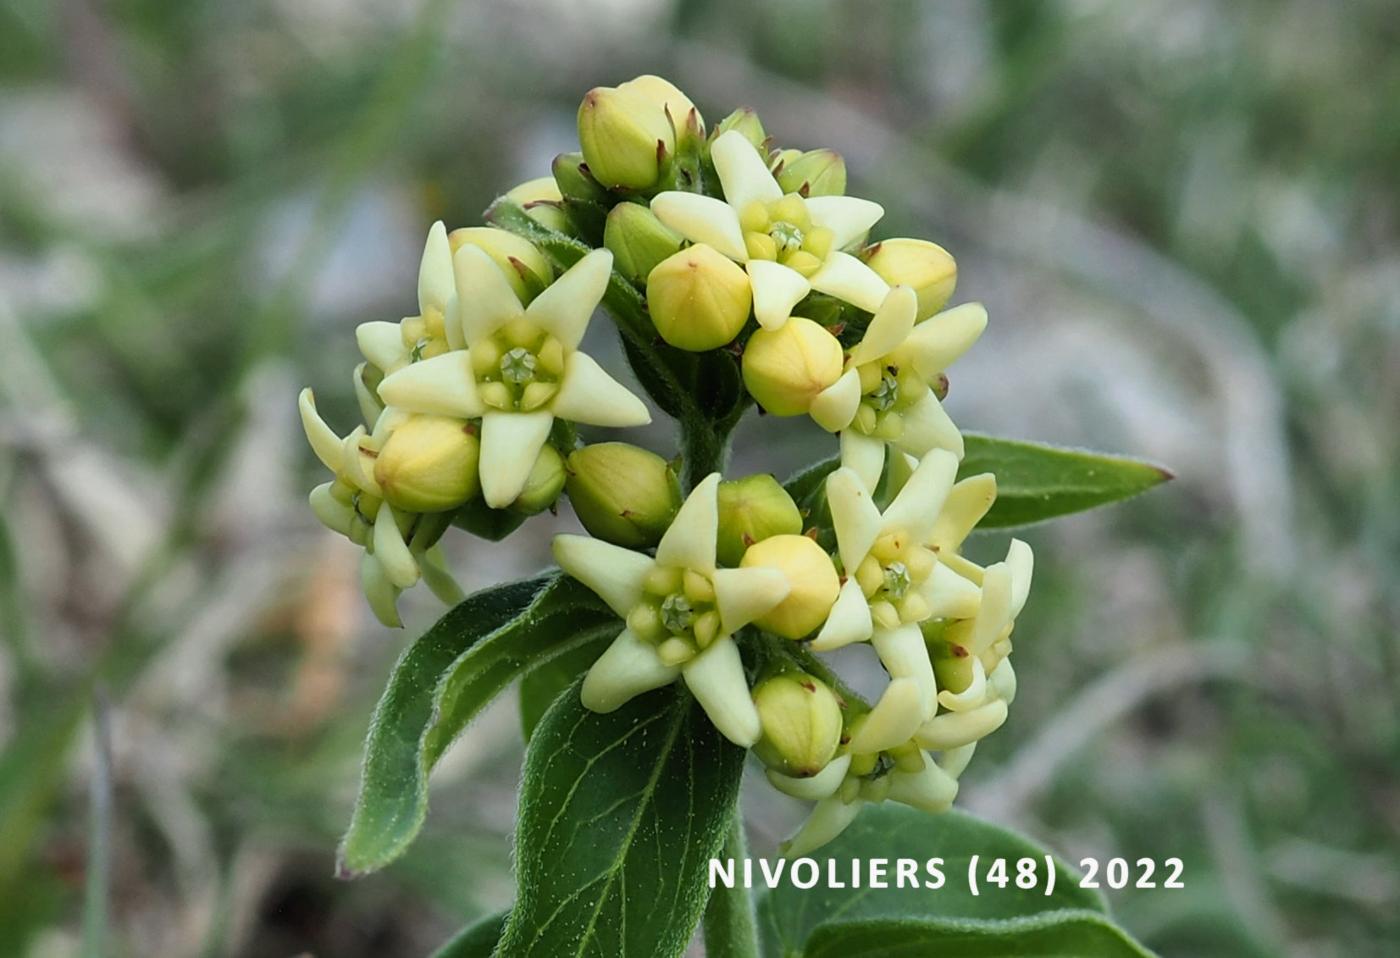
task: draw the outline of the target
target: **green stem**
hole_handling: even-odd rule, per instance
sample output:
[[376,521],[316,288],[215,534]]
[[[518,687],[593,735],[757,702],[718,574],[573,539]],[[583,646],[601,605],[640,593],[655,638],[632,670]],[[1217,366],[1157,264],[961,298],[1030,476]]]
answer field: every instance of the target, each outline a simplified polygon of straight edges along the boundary
[[712,472],[723,472],[728,453],[730,429],[725,428],[724,424],[701,420],[681,423],[683,471],[682,480],[685,489],[691,489]]
[[[736,887],[729,888],[719,883],[712,892],[703,919],[703,932],[707,958],[758,958],[760,951],[752,894],[736,881]],[[742,871],[742,863],[747,857],[747,843],[743,828],[743,814],[736,804],[725,844],[720,854],[721,858],[735,860],[736,880]]]

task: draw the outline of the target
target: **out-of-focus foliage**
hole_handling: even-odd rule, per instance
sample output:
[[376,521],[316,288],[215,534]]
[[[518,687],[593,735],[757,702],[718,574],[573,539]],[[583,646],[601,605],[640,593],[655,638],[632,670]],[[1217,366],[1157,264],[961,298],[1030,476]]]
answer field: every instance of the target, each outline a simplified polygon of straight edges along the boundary
[[[1172,465],[1179,478],[1165,493],[1033,531],[1038,586],[1017,630],[1022,693],[1015,714],[968,774],[965,804],[1079,857],[1183,857],[1187,890],[1110,892],[1119,920],[1163,955],[1386,955],[1400,949],[1400,728],[1394,699],[1400,683],[1400,432],[1400,24],[1392,2],[797,2],[624,0],[443,3],[4,0],[0,12],[0,596],[0,954],[75,955],[88,897],[109,896],[109,955],[424,955],[463,922],[506,905],[520,727],[510,703],[489,710],[441,763],[428,835],[389,871],[349,884],[333,879],[334,845],[352,804],[359,744],[402,637],[373,626],[355,592],[353,554],[314,526],[301,500],[316,470],[295,429],[294,386],[313,381],[327,415],[350,419],[353,324],[412,312],[414,266],[426,222],[475,223],[496,185],[540,175],[571,139],[577,91],[651,70],[672,76],[704,108],[745,99],[784,144],[836,146],[866,175],[857,192],[887,202],[891,232],[933,236],[959,256],[960,298],[987,301],[993,326],[952,383],[953,414],[966,427],[1126,451]],[[453,558],[472,588],[534,570],[564,518],[534,520],[505,547],[473,543]],[[748,803],[755,853],[770,852],[799,810],[757,788]],[[772,448],[814,440],[795,425],[751,420]],[[107,760],[90,730],[95,700],[111,725]],[[85,867],[104,842],[112,864],[105,880]],[[407,604],[409,632],[427,627],[433,610]],[[91,794],[111,798],[110,817],[87,815]]]

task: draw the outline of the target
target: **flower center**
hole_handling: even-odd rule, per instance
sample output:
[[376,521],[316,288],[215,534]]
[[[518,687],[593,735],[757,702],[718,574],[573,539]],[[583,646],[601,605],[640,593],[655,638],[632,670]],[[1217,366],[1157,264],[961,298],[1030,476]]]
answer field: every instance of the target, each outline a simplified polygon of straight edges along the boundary
[[691,627],[696,617],[690,602],[683,593],[671,593],[660,604],[660,616],[662,624],[668,632],[678,635],[686,633]]
[[803,229],[795,224],[784,221],[778,221],[771,224],[767,234],[777,243],[780,254],[802,249],[804,240]]
[[720,634],[720,622],[713,585],[707,575],[695,570],[656,565],[646,577],[641,600],[627,615],[627,627],[640,638],[655,645],[659,656],[667,665],[680,665],[692,658],[712,643]]
[[903,413],[928,392],[928,386],[918,375],[911,363],[900,361],[902,357],[893,354],[858,366],[862,395],[853,426],[861,433],[888,441],[898,441],[903,433]]
[[934,569],[937,559],[932,551],[917,542],[903,529],[881,535],[855,572],[856,579],[870,606],[872,617],[880,628],[893,628],[902,623],[920,622],[927,618],[931,610],[920,588]]
[[903,599],[911,584],[911,576],[907,567],[903,562],[897,560],[886,565],[883,572],[883,587],[887,596],[893,600]]
[[834,235],[831,230],[814,224],[806,202],[800,195],[793,193],[771,202],[753,201],[740,212],[740,221],[749,258],[779,262],[808,277],[814,275],[822,266],[833,249]]
[[532,411],[543,407],[557,394],[564,367],[565,356],[562,344],[553,336],[524,319],[517,319],[471,347],[469,353],[479,395],[488,407],[505,411]]
[[539,361],[535,355],[522,347],[514,347],[506,352],[499,362],[503,381],[515,384],[523,384],[533,380]]

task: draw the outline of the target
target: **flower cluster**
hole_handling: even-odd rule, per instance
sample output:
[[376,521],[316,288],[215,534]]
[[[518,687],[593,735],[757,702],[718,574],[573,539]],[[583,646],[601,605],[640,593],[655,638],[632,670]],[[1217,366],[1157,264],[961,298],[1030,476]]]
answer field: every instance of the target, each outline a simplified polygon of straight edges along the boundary
[[[422,578],[446,602],[459,598],[437,542],[453,525],[494,537],[566,496],[589,535],[557,535],[553,553],[561,569],[596,593],[619,617],[618,635],[583,678],[583,705],[607,713],[646,691],[681,681],[725,738],[755,752],[774,788],[817,805],[785,851],[802,854],[835,837],[867,802],[889,799],[932,811],[948,808],[978,741],[1004,723],[1016,690],[1010,637],[1031,585],[1032,551],[1014,539],[1004,560],[982,567],[961,554],[964,541],[993,504],[997,487],[990,473],[959,478],[964,438],[943,408],[949,366],[979,338],[988,317],[977,303],[946,308],[956,283],[956,264],[941,246],[918,239],[869,240],[883,208],[847,194],[844,161],[831,150],[776,149],[752,110],[736,110],[710,131],[689,98],[662,78],[648,76],[587,93],[577,116],[581,151],[556,158],[551,176],[524,183],[503,196],[512,228],[432,226],[421,262],[417,316],[358,327],[361,363],[352,377],[364,422],[342,438],[321,419],[308,389],[299,402],[309,442],[334,479],[314,489],[310,502],[321,521],[364,548],[363,585],[372,608],[385,624],[398,625],[397,596]],[[674,461],[624,442],[583,442],[574,426],[629,427],[650,422],[647,406],[579,348],[589,319],[608,293],[628,288],[651,334],[628,342],[662,366],[699,353],[731,365],[748,403],[775,417],[807,416],[839,439],[839,456],[822,479],[785,488],[767,474],[723,480],[721,461],[686,464],[694,486],[684,496]],[[857,643],[871,647],[889,680],[870,704],[844,686],[819,654]]]

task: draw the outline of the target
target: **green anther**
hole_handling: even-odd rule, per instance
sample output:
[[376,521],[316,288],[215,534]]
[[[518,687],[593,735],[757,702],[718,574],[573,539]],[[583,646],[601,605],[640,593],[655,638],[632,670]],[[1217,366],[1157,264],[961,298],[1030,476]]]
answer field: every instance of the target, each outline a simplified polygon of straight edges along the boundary
[[683,593],[673,593],[665,598],[660,607],[662,624],[670,633],[679,635],[688,631],[696,618],[692,605]]
[[505,353],[500,360],[500,367],[503,379],[508,382],[516,384],[524,384],[533,381],[538,360],[535,355],[522,347],[514,347]]
[[899,385],[895,375],[886,370],[883,374],[879,385],[868,394],[869,403],[875,410],[882,412],[891,408],[897,400],[899,395]]
[[905,564],[899,561],[895,561],[886,566],[884,570],[884,589],[890,598],[897,601],[903,598],[911,584],[911,576]]
[[891,773],[895,768],[895,761],[886,753],[881,751],[876,761],[875,768],[867,775],[863,777],[870,781],[875,781]]
[[794,224],[784,221],[777,221],[770,226],[769,233],[781,250],[789,252],[801,249],[805,238],[802,230]]

